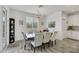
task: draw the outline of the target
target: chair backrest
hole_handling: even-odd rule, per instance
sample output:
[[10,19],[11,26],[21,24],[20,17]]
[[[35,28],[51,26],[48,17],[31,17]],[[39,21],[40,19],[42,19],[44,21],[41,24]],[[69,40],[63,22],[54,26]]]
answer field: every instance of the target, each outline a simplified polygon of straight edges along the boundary
[[27,38],[26,33],[25,35],[23,31],[22,33],[23,37],[26,41]]
[[45,43],[49,42],[51,35],[51,33],[49,32],[44,32],[44,36],[43,43]]
[[43,35],[41,33],[37,33],[35,34],[35,38],[34,43],[35,41],[35,46],[39,46],[42,45]]
[[57,32],[54,32],[51,36],[51,41],[52,41],[56,40],[57,34]]

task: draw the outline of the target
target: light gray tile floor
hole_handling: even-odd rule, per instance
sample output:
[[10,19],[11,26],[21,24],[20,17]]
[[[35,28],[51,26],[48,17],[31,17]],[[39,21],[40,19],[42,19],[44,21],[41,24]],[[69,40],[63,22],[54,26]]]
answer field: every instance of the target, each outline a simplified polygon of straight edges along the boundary
[[[41,52],[41,50],[37,48],[36,51],[36,53],[74,53],[79,53],[79,41],[77,40],[67,39],[63,39],[65,40],[57,40],[57,44],[55,45],[53,46],[55,47],[49,46],[51,47],[46,47],[46,48],[42,50],[44,51]],[[10,45],[6,48],[5,48],[0,52],[3,53],[33,53],[33,50],[30,49],[30,45],[29,44],[29,49],[25,50],[24,49],[24,41],[19,41],[15,42],[15,43]]]

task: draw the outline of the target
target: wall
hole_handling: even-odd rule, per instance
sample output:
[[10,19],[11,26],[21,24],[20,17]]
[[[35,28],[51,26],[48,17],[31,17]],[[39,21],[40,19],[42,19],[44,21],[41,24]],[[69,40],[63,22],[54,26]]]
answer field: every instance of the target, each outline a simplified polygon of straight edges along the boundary
[[[57,37],[60,41],[61,40],[63,39],[62,34],[63,34],[62,31],[62,12],[60,11],[58,12],[56,12],[52,14],[47,16],[46,21],[47,19],[46,25],[47,27],[50,31],[51,32],[57,31],[58,32]],[[48,25],[48,23],[51,21],[55,21],[55,28],[49,28]]]
[[25,17],[26,19],[25,13],[21,12],[16,10],[10,9],[10,18],[14,18],[15,20],[15,41],[20,40],[24,39],[23,38],[22,34],[21,33],[21,32],[25,32],[24,29],[25,31],[24,27],[25,29],[24,25],[26,23],[22,23],[24,24],[22,26],[19,22],[21,20],[24,22],[25,22]]
[[[26,12],[18,11],[18,10],[10,9],[10,18],[14,18],[15,19],[15,41],[17,41],[17,40],[23,40],[23,37],[22,35],[21,32],[25,32],[26,33],[26,32],[29,32],[31,30],[27,29],[27,27],[26,27],[26,16],[33,16],[33,17],[37,17],[37,16],[35,16],[34,14],[31,14]],[[44,19],[45,17],[42,17],[40,19],[38,19],[40,24],[38,24],[38,28],[37,29],[33,29],[33,31],[36,31],[36,32],[39,31],[45,27],[45,25],[43,25],[41,26],[41,22],[44,22]],[[21,20],[23,21],[23,26],[19,24],[19,22]],[[40,28],[41,27],[41,28]]]
[[[50,15],[49,15],[46,17],[41,17],[39,20],[39,24],[40,22],[39,26],[39,30],[42,30],[47,28],[51,31],[49,32],[57,31],[58,33],[58,37],[57,35],[58,39],[60,39],[61,40],[67,36],[63,35],[64,34],[66,33],[65,29],[63,29],[64,27],[64,25],[62,13],[63,12],[59,11],[54,13]],[[21,33],[23,30],[23,32],[27,32],[26,23],[25,24],[26,18],[26,14],[28,17],[28,14],[27,13],[16,10],[10,9],[10,17],[14,18],[15,20],[15,41],[20,40],[24,39],[23,38],[23,37]],[[51,21],[55,21],[56,25],[55,28],[48,28],[48,23]],[[23,26],[19,24],[19,20],[23,20],[24,24]],[[43,25],[40,24],[43,23]],[[66,21],[65,20],[65,22],[66,22]],[[19,37],[18,38],[18,36],[19,36]]]
[[79,13],[75,13],[77,14],[70,15],[69,18],[69,25],[74,26],[79,26]]
[[46,23],[47,19],[46,21],[46,16],[44,16],[40,18],[39,21],[39,30],[41,30],[41,31],[45,29],[46,29]]
[[62,35],[63,38],[67,38],[68,35],[67,35],[68,23],[69,19],[68,21],[68,15],[66,13],[62,12],[62,31],[64,35]]

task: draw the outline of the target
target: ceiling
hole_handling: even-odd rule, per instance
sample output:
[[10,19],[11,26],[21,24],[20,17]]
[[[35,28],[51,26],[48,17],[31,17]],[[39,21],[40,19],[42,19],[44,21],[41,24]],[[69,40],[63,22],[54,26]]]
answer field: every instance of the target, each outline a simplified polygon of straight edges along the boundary
[[78,12],[79,10],[79,5],[9,5],[9,9],[10,8],[22,11],[31,13],[36,14],[44,15],[48,15],[58,11],[63,11],[67,13],[68,13]]

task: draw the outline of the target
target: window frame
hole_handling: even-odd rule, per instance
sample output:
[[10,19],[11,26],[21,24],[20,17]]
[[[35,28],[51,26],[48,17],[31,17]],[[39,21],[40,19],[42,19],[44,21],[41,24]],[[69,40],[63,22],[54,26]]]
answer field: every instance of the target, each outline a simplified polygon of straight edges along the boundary
[[[38,25],[39,21],[37,17],[31,16],[26,16],[26,25],[27,29],[37,29],[38,27]],[[27,23],[30,23],[32,27],[31,28],[27,27]],[[34,25],[36,22],[36,28]],[[31,17],[33,18],[30,18]],[[27,18],[28,18],[28,19],[27,20]],[[31,20],[31,21],[30,22],[30,20]]]

